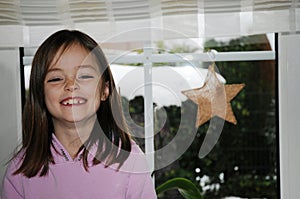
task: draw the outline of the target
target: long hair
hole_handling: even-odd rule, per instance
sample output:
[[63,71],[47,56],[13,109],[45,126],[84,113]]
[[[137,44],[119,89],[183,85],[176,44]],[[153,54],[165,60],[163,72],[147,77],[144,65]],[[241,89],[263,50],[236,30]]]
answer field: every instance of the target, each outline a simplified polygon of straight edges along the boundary
[[100,107],[97,111],[97,120],[89,137],[83,145],[79,149],[77,154],[83,150],[83,155],[82,159],[85,169],[88,170],[89,165],[87,159],[89,149],[94,145],[98,146],[97,151],[93,160],[93,166],[103,161],[108,166],[118,162],[120,167],[127,158],[131,149],[131,140],[124,117],[121,104],[120,97],[116,89],[112,74],[107,60],[99,45],[89,36],[79,31],[73,30],[62,30],[53,34],[44,41],[35,54],[32,64],[32,69],[30,79],[29,94],[25,104],[22,121],[23,128],[22,131],[22,147],[15,156],[22,153],[22,162],[20,166],[13,174],[21,173],[30,178],[37,175],[44,176],[48,173],[49,168],[49,164],[55,164],[53,156],[51,152],[52,142],[52,136],[54,129],[51,115],[47,109],[45,102],[44,89],[44,81],[49,67],[58,52],[62,53],[72,45],[76,44],[81,46],[96,57],[101,74],[100,88],[100,94],[104,88],[104,84],[108,84],[109,88],[109,97],[101,103]]

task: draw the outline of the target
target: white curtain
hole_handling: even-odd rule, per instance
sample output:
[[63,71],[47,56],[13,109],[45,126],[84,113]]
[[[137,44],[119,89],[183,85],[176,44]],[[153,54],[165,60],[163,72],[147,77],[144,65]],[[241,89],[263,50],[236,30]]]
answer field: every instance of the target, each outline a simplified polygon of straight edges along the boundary
[[[264,33],[275,32],[296,32],[300,27],[300,1],[292,1],[286,0],[280,1],[276,0],[272,1],[268,0],[244,0],[239,1],[222,1],[224,6],[228,4],[228,11],[220,9],[219,12],[215,2],[211,9],[208,8],[211,6],[204,6],[203,13],[199,13],[199,17],[203,20],[205,25],[199,34],[208,36],[211,35],[215,36],[241,34],[239,35]],[[232,2],[238,2],[234,5]]]
[[300,30],[300,0],[120,0],[62,0],[54,1],[32,0],[2,0],[0,8],[0,28],[9,25],[22,26],[29,37],[26,41],[38,44],[47,36],[57,29],[64,28],[74,28],[83,30],[89,33],[99,41],[137,41],[166,39],[187,37],[194,38],[233,36],[277,32],[283,32],[294,33]]
[[[115,39],[120,37],[120,33],[126,35],[121,40],[140,40],[152,38],[152,40],[161,39],[168,39],[182,37],[191,37],[196,38],[234,36],[265,33],[282,32],[294,33],[300,30],[300,0],[205,0],[163,0],[150,2],[145,0],[144,2],[146,6],[139,10],[124,10],[123,14],[129,18],[132,16],[131,20],[117,20],[115,19],[110,22],[99,22],[99,28],[97,31],[101,30],[101,24],[109,28],[109,34],[114,35]],[[86,22],[88,23],[79,23],[74,26],[84,29],[92,30],[95,23]],[[136,11],[145,14],[141,20],[134,17]],[[118,14],[122,10],[112,10],[113,16]],[[123,33],[128,31],[128,35]],[[127,4],[124,1],[123,5]]]

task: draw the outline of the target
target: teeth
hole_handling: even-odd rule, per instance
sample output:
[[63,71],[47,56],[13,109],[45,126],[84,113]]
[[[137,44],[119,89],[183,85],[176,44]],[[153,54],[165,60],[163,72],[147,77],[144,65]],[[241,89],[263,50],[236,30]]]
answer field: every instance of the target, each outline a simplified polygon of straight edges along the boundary
[[74,105],[81,104],[85,103],[85,100],[81,99],[68,99],[70,100],[63,101],[62,104],[65,105]]

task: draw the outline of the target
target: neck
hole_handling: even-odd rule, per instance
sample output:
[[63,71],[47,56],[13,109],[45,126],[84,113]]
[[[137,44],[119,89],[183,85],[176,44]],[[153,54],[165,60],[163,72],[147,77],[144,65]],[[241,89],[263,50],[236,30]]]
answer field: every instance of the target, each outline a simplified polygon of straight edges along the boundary
[[87,140],[90,135],[94,125],[96,118],[95,119],[83,122],[78,122],[74,123],[68,122],[61,122],[54,119],[53,118],[53,122],[55,133],[55,134],[57,138],[65,148],[71,156],[73,158],[75,158],[77,153],[79,149],[82,145]]

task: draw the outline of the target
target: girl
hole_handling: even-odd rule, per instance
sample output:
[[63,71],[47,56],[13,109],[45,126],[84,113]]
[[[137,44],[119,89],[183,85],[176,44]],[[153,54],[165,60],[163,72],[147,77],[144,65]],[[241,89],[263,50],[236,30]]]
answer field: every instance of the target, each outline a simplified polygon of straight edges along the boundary
[[115,88],[115,84],[107,61],[101,49],[95,41],[87,35],[78,31],[61,30],[52,35],[39,47],[33,60],[30,81],[29,95],[25,107],[23,117],[22,146],[9,163],[3,183],[2,199],[31,198],[53,198],[57,199],[80,198],[89,199],[98,198],[129,199],[156,198],[155,191],[145,161],[144,155],[136,144],[131,140],[122,111],[119,96]]

